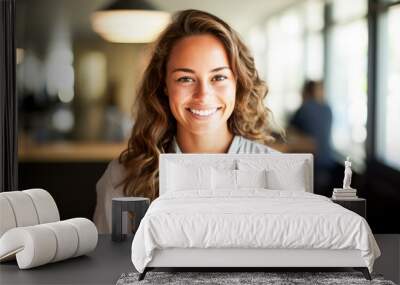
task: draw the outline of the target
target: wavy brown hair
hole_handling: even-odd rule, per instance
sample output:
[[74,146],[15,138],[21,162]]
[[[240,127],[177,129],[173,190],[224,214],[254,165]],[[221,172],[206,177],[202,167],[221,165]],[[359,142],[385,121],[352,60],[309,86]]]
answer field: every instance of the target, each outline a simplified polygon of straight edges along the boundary
[[165,94],[166,78],[166,68],[170,53],[175,43],[185,37],[195,35],[210,34],[219,39],[224,46],[227,53],[230,65],[237,81],[236,100],[234,110],[227,123],[231,134],[238,135],[266,144],[273,141],[270,131],[271,113],[263,102],[267,94],[267,87],[264,81],[260,79],[250,52],[238,35],[227,23],[215,16],[199,10],[185,10],[175,14],[172,21],[159,37],[155,44],[149,63],[146,69],[137,95],[135,123],[129,140],[127,149],[122,152],[119,159],[127,171],[125,179],[121,182],[126,196],[140,196],[147,197],[152,200],[158,197],[158,174],[159,154],[173,152],[173,139],[176,133],[176,121],[170,110],[168,98]]

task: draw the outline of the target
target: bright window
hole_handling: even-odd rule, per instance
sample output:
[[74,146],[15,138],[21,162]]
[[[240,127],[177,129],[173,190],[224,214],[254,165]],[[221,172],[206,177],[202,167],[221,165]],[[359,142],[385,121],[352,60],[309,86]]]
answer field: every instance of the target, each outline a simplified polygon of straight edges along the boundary
[[380,37],[378,42],[379,58],[378,74],[377,115],[377,130],[376,135],[377,151],[378,157],[386,163],[400,170],[400,77],[400,6],[393,6],[387,13],[381,14],[379,24],[379,33]]
[[284,125],[287,114],[294,111],[301,103],[300,91],[304,75],[304,61],[303,53],[304,47],[302,17],[299,9],[292,9],[268,21],[267,30],[267,83],[269,81],[270,93],[267,99],[268,106],[272,109],[279,125]]
[[311,33],[306,36],[305,49],[305,54],[306,52],[305,58],[306,62],[305,63],[305,74],[307,79],[316,80],[323,80],[323,58],[324,54],[323,49],[323,38],[322,34],[318,32],[319,33]]
[[323,80],[323,65],[324,51],[322,30],[324,26],[324,2],[316,0],[310,0],[305,3],[305,21],[306,25],[305,30],[305,78],[313,80]]
[[285,126],[289,117],[300,105],[302,100],[301,95],[301,90],[305,79],[310,79],[319,80],[323,78],[323,43],[322,30],[324,25],[323,20],[323,1],[315,0],[309,0],[270,19],[267,23],[267,39],[266,43],[267,51],[266,59],[267,64],[266,73],[266,78],[270,88],[270,95],[267,101],[268,106],[272,109],[279,125]]
[[350,0],[352,1],[344,0],[334,0],[333,2],[332,17],[335,22],[341,22],[348,21],[354,19],[360,18],[366,16],[367,12],[368,4],[366,0]]
[[250,29],[248,35],[247,40],[255,59],[257,69],[262,77],[267,82],[269,89],[269,93],[265,102],[272,111],[279,126],[285,126],[289,117],[300,105],[302,100],[301,95],[301,90],[305,79],[321,80],[323,77],[323,64],[324,50],[322,33],[324,25],[324,1],[318,0],[307,0],[268,19],[265,24],[255,26]]
[[[354,20],[354,15],[364,15],[365,6],[359,1],[352,1],[346,6],[351,13],[346,16],[346,20],[351,14],[353,21],[337,22],[329,29],[329,46],[327,79],[326,86],[328,96],[328,100],[333,112],[332,141],[335,150],[340,154],[344,156],[349,156],[357,163],[361,166],[364,162],[365,156],[365,143],[367,132],[366,126],[367,118],[367,80],[368,46],[368,34],[367,21],[364,17]],[[333,1],[333,11],[337,11],[337,14],[345,8],[342,7],[343,1]]]

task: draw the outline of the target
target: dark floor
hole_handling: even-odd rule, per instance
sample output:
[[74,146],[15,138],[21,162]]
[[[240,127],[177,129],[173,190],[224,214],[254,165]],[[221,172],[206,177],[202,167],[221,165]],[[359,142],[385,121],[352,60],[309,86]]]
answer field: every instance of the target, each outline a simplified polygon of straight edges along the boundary
[[[27,270],[19,270],[15,261],[0,264],[0,285],[7,284],[13,285],[20,284],[70,284],[115,284],[121,274],[134,271],[130,256],[131,238],[123,242],[117,243],[112,242],[110,236],[100,236],[98,246],[95,251],[87,255]],[[400,284],[400,235],[391,235],[383,234],[375,236],[382,253],[381,257],[377,259],[374,268],[374,273],[382,274],[386,280],[391,280],[397,284]],[[313,272],[313,268],[308,270]]]
[[400,234],[378,234],[374,235],[377,242],[381,251],[381,256],[376,261],[374,267],[374,272],[379,273],[384,275],[385,279],[391,280],[397,284],[400,284]]

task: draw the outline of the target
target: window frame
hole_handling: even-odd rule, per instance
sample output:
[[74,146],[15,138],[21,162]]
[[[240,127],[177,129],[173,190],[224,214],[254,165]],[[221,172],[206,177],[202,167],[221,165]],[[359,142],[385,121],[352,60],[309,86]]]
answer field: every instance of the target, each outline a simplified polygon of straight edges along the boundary
[[0,145],[1,152],[0,161],[0,192],[7,191],[14,191],[18,190],[18,172],[17,149],[17,109],[16,86],[16,59],[15,28],[16,4],[15,0],[0,1],[0,130],[1,134]]

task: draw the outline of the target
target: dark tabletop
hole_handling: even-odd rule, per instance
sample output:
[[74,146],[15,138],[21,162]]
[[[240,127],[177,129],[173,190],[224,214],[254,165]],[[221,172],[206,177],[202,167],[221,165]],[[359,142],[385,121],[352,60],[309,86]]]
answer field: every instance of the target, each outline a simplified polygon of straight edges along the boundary
[[111,235],[100,235],[96,249],[92,252],[86,255],[54,263],[47,264],[42,266],[30,269],[20,270],[17,265],[16,261],[0,263],[0,285],[13,284],[115,284],[122,273],[135,271],[130,257],[132,237],[122,242],[111,242]]

